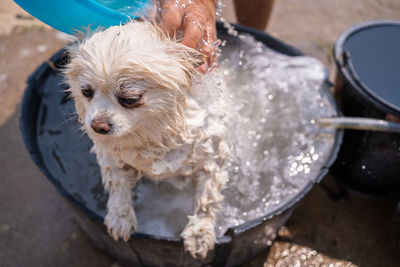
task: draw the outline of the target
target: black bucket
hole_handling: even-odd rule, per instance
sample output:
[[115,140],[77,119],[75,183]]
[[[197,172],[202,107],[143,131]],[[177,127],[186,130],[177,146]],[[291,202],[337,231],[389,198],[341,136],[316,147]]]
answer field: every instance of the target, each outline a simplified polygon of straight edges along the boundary
[[[337,72],[335,88],[336,94],[342,110],[345,116],[356,117],[366,117],[400,122],[400,21],[376,21],[366,23],[350,28],[341,35],[334,46],[334,56],[337,67]],[[342,147],[337,160],[332,168],[332,172],[339,181],[354,190],[365,193],[377,195],[396,194],[400,193],[400,134],[379,132],[346,130],[344,136]]]
[[[60,125],[60,121],[66,121],[74,111],[74,105],[64,91],[61,73],[57,70],[67,62],[67,56],[64,50],[60,50],[47,62],[42,64],[28,79],[28,87],[25,93],[22,104],[21,129],[25,144],[32,158],[49,180],[53,183],[60,193],[70,200],[76,213],[76,219],[78,223],[97,247],[120,262],[130,266],[238,266],[248,261],[272,244],[278,230],[288,219],[295,205],[311,189],[315,182],[319,182],[326,174],[329,168],[335,159],[339,149],[342,137],[342,132],[338,130],[335,136],[335,142],[330,156],[321,169],[318,176],[311,181],[295,196],[282,207],[260,218],[229,229],[218,241],[215,250],[209,254],[205,260],[196,260],[184,251],[182,240],[177,238],[168,238],[157,236],[137,233],[133,234],[127,243],[122,241],[116,242],[109,236],[103,223],[105,213],[95,212],[97,205],[105,205],[108,196],[103,190],[99,168],[94,155],[88,153],[92,142],[85,136],[70,127],[74,118]],[[264,33],[236,25],[236,31],[248,33],[274,50],[290,56],[301,56],[301,52],[279,41]],[[62,147],[53,146],[48,152],[41,147],[51,145],[51,138],[39,138],[45,131],[48,137],[63,133]],[[218,23],[218,35],[224,39],[229,37],[226,30],[222,25]],[[61,159],[71,152],[78,156],[66,162]],[[89,201],[80,197],[85,194],[91,194],[96,201]],[[43,121],[55,121],[47,127],[42,127]]]

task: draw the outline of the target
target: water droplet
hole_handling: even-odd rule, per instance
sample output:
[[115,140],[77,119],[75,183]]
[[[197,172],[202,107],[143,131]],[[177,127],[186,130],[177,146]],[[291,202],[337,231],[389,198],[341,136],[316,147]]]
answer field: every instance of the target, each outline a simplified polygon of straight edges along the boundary
[[303,140],[300,140],[297,142],[299,149],[304,150],[306,149],[308,145],[307,146],[307,142]]
[[239,173],[239,169],[240,170],[239,166],[235,166],[234,169],[234,173]]
[[313,256],[317,255],[317,251],[313,250],[312,250],[310,254]]
[[293,162],[290,166],[290,170],[293,171],[295,171],[297,167],[298,163],[297,165],[297,162]]
[[284,257],[285,257],[289,255],[289,251],[290,250],[286,249],[280,254]]
[[296,170],[298,172],[302,172],[304,170],[304,166],[303,165],[299,165]]
[[308,164],[305,164],[304,167],[304,174],[306,174],[310,173],[311,170]]

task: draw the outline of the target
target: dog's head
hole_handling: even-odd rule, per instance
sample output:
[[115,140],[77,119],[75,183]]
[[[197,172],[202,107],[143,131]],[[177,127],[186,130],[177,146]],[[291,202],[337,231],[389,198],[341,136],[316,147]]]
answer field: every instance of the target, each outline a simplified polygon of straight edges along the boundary
[[125,25],[111,27],[105,30],[89,34],[82,40],[69,47],[70,61],[65,70],[66,79],[75,102],[76,109],[84,129],[92,139],[100,140],[115,139],[134,136],[139,144],[147,142],[153,142],[163,144],[170,135],[179,134],[184,126],[183,111],[185,103],[185,96],[190,89],[197,67],[203,63],[203,57],[200,53],[164,36],[158,28],[149,22],[131,22]]

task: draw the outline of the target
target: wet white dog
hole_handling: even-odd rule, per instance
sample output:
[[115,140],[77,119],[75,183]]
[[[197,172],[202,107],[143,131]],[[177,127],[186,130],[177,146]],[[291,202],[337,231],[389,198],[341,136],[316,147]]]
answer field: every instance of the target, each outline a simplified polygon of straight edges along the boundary
[[195,70],[203,62],[203,56],[198,52],[164,36],[158,28],[149,22],[131,22],[126,25],[111,27],[103,31],[90,34],[82,40],[69,47],[70,61],[65,71],[66,78],[73,96],[80,123],[94,143],[93,149],[101,169],[104,186],[109,193],[108,210],[105,220],[109,232],[116,240],[120,237],[127,241],[132,233],[138,228],[133,205],[132,190],[142,176],[157,180],[166,180],[183,189],[189,179],[193,179],[194,191],[194,211],[182,233],[186,250],[194,257],[206,257],[208,251],[214,248],[216,212],[223,197],[220,192],[227,180],[227,174],[224,167],[229,151],[225,138],[225,129],[219,112],[211,108],[219,105],[208,105],[206,101],[215,101],[215,99],[207,99],[207,89],[203,85],[204,78]]

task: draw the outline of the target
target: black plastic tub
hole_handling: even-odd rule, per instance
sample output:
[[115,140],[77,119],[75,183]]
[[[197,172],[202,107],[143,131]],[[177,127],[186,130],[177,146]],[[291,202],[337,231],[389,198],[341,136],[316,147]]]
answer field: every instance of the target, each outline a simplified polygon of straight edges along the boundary
[[[400,122],[400,21],[374,21],[355,26],[344,32],[337,41],[334,48],[334,56],[337,67],[337,73],[335,90],[343,112],[345,116],[358,117],[366,117]],[[345,130],[342,147],[337,160],[332,168],[332,172],[339,181],[352,189],[364,193],[377,195],[394,194],[400,193],[400,134],[366,131]]]
[[[115,242],[108,234],[103,224],[107,195],[103,190],[99,169],[94,155],[88,153],[91,142],[71,125],[76,118],[66,115],[74,113],[74,105],[64,91],[65,87],[62,82],[62,77],[58,69],[66,63],[67,57],[64,50],[60,50],[49,61],[42,64],[28,79],[28,86],[23,99],[21,121],[21,129],[26,146],[32,158],[49,180],[70,202],[75,211],[77,221],[84,231],[97,247],[120,262],[128,266],[238,266],[248,261],[272,244],[278,230],[288,219],[294,207],[314,185],[322,179],[335,159],[340,146],[342,135],[341,131],[336,132],[334,145],[330,156],[316,177],[306,185],[304,189],[279,209],[263,217],[229,229],[223,237],[219,238],[215,250],[209,254],[205,260],[196,260],[184,251],[182,240],[177,238],[166,238],[158,236],[137,233],[133,234],[128,242]],[[236,30],[253,35],[257,40],[282,53],[291,56],[303,55],[297,50],[264,33],[236,25]],[[63,144],[55,146],[51,151],[45,151],[40,148],[44,145],[48,145],[63,132]],[[72,152],[77,156],[73,160],[66,162],[61,160],[62,156]],[[82,194],[91,194],[95,200],[94,202],[82,199]],[[220,37],[227,36],[226,30],[218,23]],[[43,126],[44,121],[55,121],[47,126]],[[68,121],[60,125],[60,121]],[[101,212],[93,212],[100,208]],[[58,125],[54,129],[51,125]],[[48,137],[43,139],[44,133]]]

